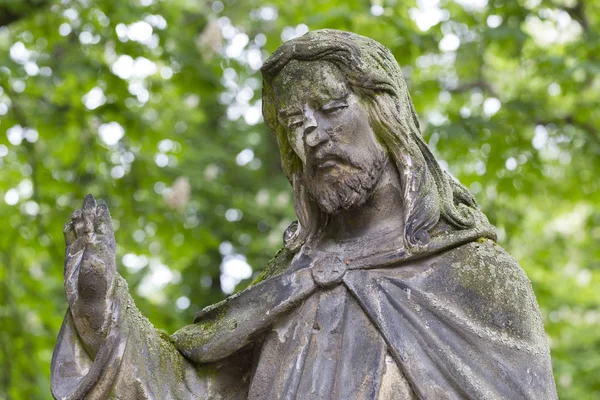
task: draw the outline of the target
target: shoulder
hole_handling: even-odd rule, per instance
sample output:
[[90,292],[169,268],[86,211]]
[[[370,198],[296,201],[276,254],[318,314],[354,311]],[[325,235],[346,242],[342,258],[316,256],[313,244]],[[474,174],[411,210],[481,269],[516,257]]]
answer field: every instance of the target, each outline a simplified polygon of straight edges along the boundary
[[511,278],[514,280],[523,280],[528,281],[522,269],[514,258],[505,250],[499,245],[492,240],[484,238],[470,242],[442,253],[438,257],[442,258],[446,264],[450,263],[451,268],[462,274],[472,274],[476,277],[485,276],[499,278]]
[[531,283],[517,261],[500,246],[490,239],[481,239],[445,252],[435,257],[437,271],[434,285],[444,285],[443,292],[452,292],[449,296],[463,304],[463,310],[472,318],[484,321],[501,329],[505,329],[522,338],[532,335],[536,336],[543,333],[543,324]]
[[271,277],[279,275],[283,273],[287,268],[290,264],[295,254],[286,248],[281,248],[275,255],[267,264],[262,272],[258,276],[250,285],[254,285],[267,279]]
[[[499,245],[490,239],[479,239],[443,253],[438,256],[448,271],[461,286],[485,296],[497,298],[507,295],[513,296],[519,293],[531,292],[531,285],[525,273],[515,259]],[[502,294],[500,291],[508,292]]]

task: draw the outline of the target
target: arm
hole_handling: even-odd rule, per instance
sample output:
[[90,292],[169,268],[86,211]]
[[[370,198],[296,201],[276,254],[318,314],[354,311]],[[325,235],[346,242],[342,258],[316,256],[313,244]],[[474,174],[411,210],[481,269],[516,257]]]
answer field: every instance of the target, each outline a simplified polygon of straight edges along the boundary
[[69,306],[54,351],[51,368],[51,387],[54,398],[71,400],[116,398],[125,400],[174,398],[183,399],[238,398],[249,380],[244,378],[250,369],[247,356],[237,354],[235,360],[227,360],[200,368],[185,358],[177,349],[168,337],[157,330],[137,309],[130,295],[125,280],[116,273],[115,241],[108,209],[104,206],[97,206],[92,196],[87,195],[83,207],[72,214],[72,221],[65,226],[66,251],[65,272],[65,289]]
[[172,337],[174,344],[187,358],[196,362],[210,362],[222,359],[245,347],[265,331],[284,313],[290,310],[312,294],[318,288],[312,276],[312,271],[307,267],[294,272],[272,277],[215,305],[205,308],[196,318],[196,323],[185,327],[175,333]]
[[347,269],[346,264],[335,255],[318,251],[312,258],[300,253],[290,261],[283,253],[280,261],[276,259],[264,275],[267,279],[261,281],[257,284],[215,305],[206,308],[196,315],[195,324],[187,326],[176,332],[172,337],[174,344],[187,358],[196,362],[210,362],[224,358],[245,347],[267,330],[284,314],[292,310],[315,292],[319,288],[328,288],[340,284]]

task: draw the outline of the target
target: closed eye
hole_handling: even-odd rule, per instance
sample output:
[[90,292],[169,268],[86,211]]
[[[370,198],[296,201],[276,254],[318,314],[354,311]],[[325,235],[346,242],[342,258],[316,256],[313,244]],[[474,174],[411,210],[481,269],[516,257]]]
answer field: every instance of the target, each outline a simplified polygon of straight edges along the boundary
[[326,114],[331,114],[344,109],[348,107],[348,104],[345,97],[344,99],[340,99],[334,100],[324,105],[320,110]]
[[344,109],[348,107],[347,105],[340,105],[338,106],[332,107],[324,109],[322,109],[323,112],[327,114],[332,114],[336,112]]
[[303,125],[303,121],[293,121],[289,123],[288,127],[290,130],[294,130],[299,128]]

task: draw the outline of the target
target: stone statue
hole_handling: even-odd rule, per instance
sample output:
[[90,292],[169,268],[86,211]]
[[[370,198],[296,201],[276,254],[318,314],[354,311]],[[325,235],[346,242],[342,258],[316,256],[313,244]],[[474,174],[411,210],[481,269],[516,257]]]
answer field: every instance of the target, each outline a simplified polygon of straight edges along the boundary
[[259,280],[247,289],[199,312],[194,322],[170,336],[157,331],[137,310],[124,281],[116,271],[114,235],[108,210],[89,195],[66,226],[65,289],[69,306],[52,359],[52,393],[56,399],[539,399],[557,399],[544,327],[529,280],[514,259],[495,243],[495,232],[468,191],[440,168],[420,134],[418,121],[402,73],[391,53],[379,43],[356,34],[320,29],[283,44],[262,67],[264,120],[275,135],[280,148],[283,169],[292,185],[298,221],[284,232],[284,248],[274,257]]

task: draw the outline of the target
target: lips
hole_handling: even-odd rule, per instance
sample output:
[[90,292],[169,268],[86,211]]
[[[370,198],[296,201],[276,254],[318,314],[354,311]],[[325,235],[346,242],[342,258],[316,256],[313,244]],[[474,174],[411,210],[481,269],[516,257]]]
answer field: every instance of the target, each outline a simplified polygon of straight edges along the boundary
[[316,168],[317,169],[321,169],[330,168],[336,166],[340,161],[340,159],[334,156],[327,156],[323,157],[319,157],[315,159],[314,164]]
[[336,160],[332,159],[328,160],[326,160],[320,163],[319,162],[318,168],[322,168],[321,169],[333,167],[337,164]]

